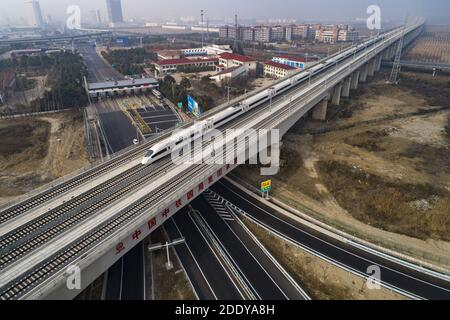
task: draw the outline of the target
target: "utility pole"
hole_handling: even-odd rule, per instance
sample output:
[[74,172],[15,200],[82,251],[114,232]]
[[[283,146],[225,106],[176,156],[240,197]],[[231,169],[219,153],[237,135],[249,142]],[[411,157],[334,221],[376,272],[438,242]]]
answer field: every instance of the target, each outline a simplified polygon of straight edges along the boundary
[[272,87],[269,90],[270,102],[269,109],[271,113],[272,111],[272,107],[273,97],[275,89],[276,88]]
[[406,29],[408,19],[408,15],[405,20],[405,23],[403,27],[401,37],[399,41],[394,61],[393,66],[389,80],[389,83],[393,84],[397,84],[399,80],[398,77],[400,72],[401,66],[401,62],[400,64],[402,53],[404,40]]
[[230,90],[234,88],[229,86],[228,86],[224,87],[227,89],[227,99],[229,105],[230,102]]
[[148,247],[149,252],[158,251],[156,250],[166,249],[166,254],[167,258],[166,269],[169,271],[173,269],[173,264],[171,260],[170,259],[170,253],[169,248],[173,246],[175,246],[181,244],[185,242],[185,239],[183,238],[181,239],[175,240],[171,243],[167,242],[164,244],[157,244]]
[[204,11],[202,8],[201,13],[201,35],[202,49],[204,46]]

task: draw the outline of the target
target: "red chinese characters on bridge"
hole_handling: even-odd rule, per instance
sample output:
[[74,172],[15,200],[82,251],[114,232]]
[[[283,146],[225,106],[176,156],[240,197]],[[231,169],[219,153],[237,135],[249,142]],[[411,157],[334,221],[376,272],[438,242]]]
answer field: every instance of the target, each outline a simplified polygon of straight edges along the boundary
[[176,207],[179,208],[182,206],[182,200],[180,199],[176,201]]
[[125,247],[123,243],[124,242],[120,242],[120,243],[116,245],[116,255],[120,254],[124,249],[125,251]]
[[205,187],[204,183],[203,182],[198,185],[198,190],[199,192],[204,191]]
[[152,230],[157,224],[156,218],[154,218],[148,221],[148,226],[149,230]]
[[187,195],[187,199],[190,200],[194,197],[194,191],[192,190],[188,192]]
[[167,208],[161,213],[163,214],[161,214],[163,218],[167,219],[167,218],[170,213],[170,209],[168,208]]
[[132,236],[133,240],[139,240],[140,237],[142,233],[141,230],[136,230],[133,234]]

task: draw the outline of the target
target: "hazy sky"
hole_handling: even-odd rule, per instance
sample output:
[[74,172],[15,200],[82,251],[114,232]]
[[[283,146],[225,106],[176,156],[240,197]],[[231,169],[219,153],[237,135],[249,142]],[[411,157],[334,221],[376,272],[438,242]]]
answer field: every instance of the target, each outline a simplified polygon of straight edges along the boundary
[[[236,12],[243,19],[290,18],[300,20],[352,20],[356,18],[362,18],[366,16],[366,8],[373,3],[381,6],[383,18],[390,20],[404,20],[407,12],[411,17],[423,16],[436,22],[450,24],[450,0],[313,0],[228,0],[224,1],[212,0],[121,0],[126,20],[135,17],[153,19],[161,19],[192,16],[198,17],[200,9],[205,9],[210,19],[218,19],[223,18],[232,19]],[[106,19],[106,0],[40,0],[41,7],[44,15],[49,14],[53,17],[60,19],[64,17],[66,8],[72,4],[79,5],[84,13],[88,14],[91,9],[100,9]],[[24,11],[24,0],[0,0],[0,19],[26,17],[28,13]]]

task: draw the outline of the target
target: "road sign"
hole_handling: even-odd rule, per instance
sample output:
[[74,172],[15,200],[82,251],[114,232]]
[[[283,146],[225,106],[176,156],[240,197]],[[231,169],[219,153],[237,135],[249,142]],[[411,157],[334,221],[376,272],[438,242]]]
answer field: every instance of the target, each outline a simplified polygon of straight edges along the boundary
[[198,104],[194,99],[193,97],[188,95],[187,98],[187,110],[197,117],[200,117],[201,113],[200,108]]
[[261,191],[264,193],[266,193],[272,190],[272,181],[270,180],[268,180],[261,183]]

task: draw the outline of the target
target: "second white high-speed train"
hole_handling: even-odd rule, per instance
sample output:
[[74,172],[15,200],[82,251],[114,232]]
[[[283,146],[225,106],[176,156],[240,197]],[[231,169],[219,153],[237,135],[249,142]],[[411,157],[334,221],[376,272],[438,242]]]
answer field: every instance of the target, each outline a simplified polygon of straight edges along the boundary
[[159,160],[169,155],[174,148],[179,148],[188,143],[190,143],[199,137],[204,135],[213,129],[220,127],[239,116],[267,102],[272,98],[308,80],[310,76],[316,75],[335,65],[341,61],[382,40],[391,35],[393,31],[376,37],[368,41],[352,48],[306,70],[285,80],[280,82],[271,88],[263,91],[243,101],[237,105],[221,111],[187,128],[180,131],[175,135],[163,140],[152,146],[145,155],[142,161],[142,165],[147,165]]

